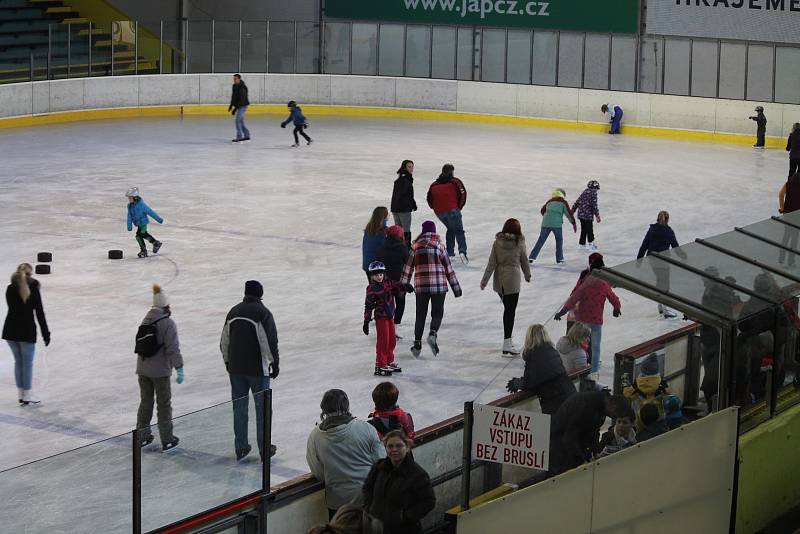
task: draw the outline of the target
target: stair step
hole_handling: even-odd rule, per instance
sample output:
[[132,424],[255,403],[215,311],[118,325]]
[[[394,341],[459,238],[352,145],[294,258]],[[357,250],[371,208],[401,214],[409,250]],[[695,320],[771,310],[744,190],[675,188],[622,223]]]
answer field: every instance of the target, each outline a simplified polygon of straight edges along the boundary
[[[92,31],[92,35],[105,35],[111,38],[111,34],[110,34],[106,31],[100,28],[92,28],[91,33]],[[79,30],[78,35],[81,36],[86,36],[90,33],[89,32],[88,28],[86,29]]]
[[52,6],[46,8],[45,13],[78,13],[70,6]]
[[68,23],[73,24],[84,24],[89,22],[87,18],[81,17],[71,17],[69,18],[64,18],[61,22],[61,23],[66,24]]

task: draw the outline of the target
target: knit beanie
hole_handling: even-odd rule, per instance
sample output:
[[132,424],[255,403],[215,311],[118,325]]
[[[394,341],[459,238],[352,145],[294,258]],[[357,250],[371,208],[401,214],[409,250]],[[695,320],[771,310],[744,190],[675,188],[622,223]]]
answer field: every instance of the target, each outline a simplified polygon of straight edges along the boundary
[[564,197],[564,193],[559,189],[557,189],[553,191],[552,190],[551,197],[556,198],[562,198]]
[[163,308],[170,305],[169,300],[166,294],[158,284],[153,284],[153,307]]
[[434,222],[429,220],[422,222],[422,232],[425,233],[436,233],[436,226]]
[[659,362],[656,353],[651,353],[645,360],[642,364],[641,371],[643,375],[651,376],[658,375],[660,371]]
[[245,296],[250,296],[258,298],[262,298],[264,292],[261,283],[255,280],[247,280],[245,286]]
[[599,253],[595,252],[590,255],[588,259],[589,263],[589,267],[593,269],[596,268],[600,268],[604,267],[603,255]]
[[386,231],[386,236],[391,237],[398,240],[403,240],[404,236],[404,232],[402,227],[398,225],[394,225],[389,227]]

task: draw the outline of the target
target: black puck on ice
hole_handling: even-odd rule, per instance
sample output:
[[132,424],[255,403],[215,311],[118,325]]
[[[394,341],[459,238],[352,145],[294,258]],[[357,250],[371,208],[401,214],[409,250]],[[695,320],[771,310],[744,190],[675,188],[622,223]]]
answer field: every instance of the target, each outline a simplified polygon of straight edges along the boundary
[[37,255],[37,261],[41,263],[47,263],[52,262],[52,253],[50,252],[39,252]]
[[37,264],[35,267],[35,273],[38,274],[49,274],[51,273],[51,269],[50,265],[44,264]]
[[115,250],[109,250],[108,253],[108,258],[114,260],[118,260],[123,258],[123,251],[114,249]]

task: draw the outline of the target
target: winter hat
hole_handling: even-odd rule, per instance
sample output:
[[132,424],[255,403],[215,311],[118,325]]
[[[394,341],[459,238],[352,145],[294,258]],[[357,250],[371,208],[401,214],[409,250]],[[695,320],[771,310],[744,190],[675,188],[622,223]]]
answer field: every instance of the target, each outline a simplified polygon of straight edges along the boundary
[[553,191],[552,190],[551,197],[556,198],[564,198],[565,194],[564,193],[561,189],[557,189]]
[[660,374],[660,369],[658,359],[656,353],[651,353],[644,361],[641,366],[641,372],[643,375],[652,376]]
[[403,240],[404,236],[404,232],[402,227],[398,225],[393,225],[388,228],[385,233],[387,237],[391,237],[398,240]]
[[668,420],[673,419],[681,419],[683,416],[681,406],[681,402],[680,398],[675,395],[668,395],[663,400],[666,417]]
[[603,255],[597,252],[591,253],[588,259],[589,263],[589,267],[593,269],[596,268],[600,268],[604,267]]
[[153,288],[153,307],[164,308],[170,305],[169,300],[166,294],[158,284],[154,284],[152,290]]
[[264,292],[261,283],[255,280],[248,280],[245,284],[245,296],[252,296],[258,298],[262,298]]
[[422,232],[425,233],[436,233],[436,227],[434,222],[429,220],[422,222]]

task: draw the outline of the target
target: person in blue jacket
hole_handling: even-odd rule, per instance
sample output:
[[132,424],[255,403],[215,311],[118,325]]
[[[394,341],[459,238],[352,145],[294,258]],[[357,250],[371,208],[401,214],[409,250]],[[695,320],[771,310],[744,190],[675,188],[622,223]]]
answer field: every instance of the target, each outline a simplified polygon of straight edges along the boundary
[[[664,252],[672,248],[676,249],[675,253],[681,258],[686,258],[686,254],[680,250],[674,232],[669,225],[669,212],[660,210],[657,217],[657,222],[650,225],[637,255],[637,260],[655,253]],[[657,263],[653,263],[652,267],[656,278],[656,285],[660,290],[668,291],[670,283],[669,270],[669,264],[660,259]],[[667,319],[676,318],[676,313],[659,303],[658,308],[660,315]]]
[[299,142],[298,133],[307,141],[307,145],[310,145],[313,141],[303,130],[308,127],[306,118],[303,114],[301,109],[293,100],[287,103],[287,106],[290,110],[290,114],[288,118],[280,124],[283,129],[291,122],[293,123],[294,127],[293,133],[295,142],[291,147],[299,147]]
[[378,251],[384,243],[389,213],[385,206],[377,206],[373,211],[370,219],[364,230],[362,242],[362,269],[370,282],[369,269],[370,263],[374,261]]
[[144,241],[146,240],[153,244],[153,254],[157,253],[163,244],[150,234],[149,235],[147,227],[150,217],[156,220],[159,224],[163,224],[164,220],[143,201],[137,187],[132,187],[127,190],[126,195],[128,199],[127,218],[127,227],[128,231],[132,231],[134,224],[136,227],[136,232],[135,237],[140,247],[139,258],[143,258],[149,256]]
[[620,128],[621,122],[623,115],[623,110],[619,105],[615,105],[603,104],[601,108],[602,113],[606,114],[607,112],[610,116],[610,122],[611,126],[610,129],[609,134],[620,134]]

